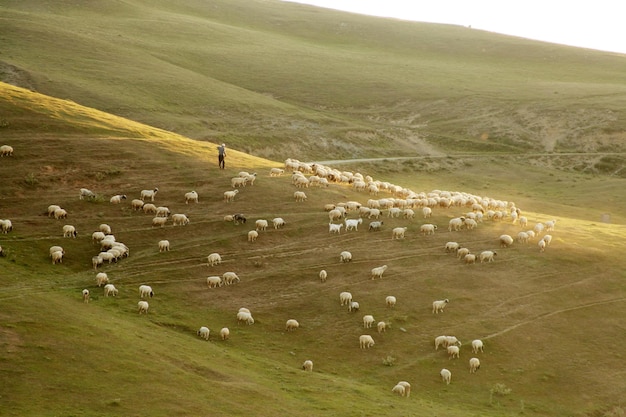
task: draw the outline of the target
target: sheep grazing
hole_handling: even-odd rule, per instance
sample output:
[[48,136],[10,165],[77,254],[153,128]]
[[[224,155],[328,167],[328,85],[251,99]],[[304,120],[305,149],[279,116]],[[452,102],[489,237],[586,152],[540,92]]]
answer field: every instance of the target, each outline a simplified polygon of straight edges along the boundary
[[519,232],[517,236],[517,240],[521,243],[528,243],[530,239],[530,237],[528,233],[526,232]]
[[230,285],[235,283],[236,282],[240,282],[240,279],[235,272],[225,272],[222,276],[225,285]]
[[432,209],[429,207],[423,207],[422,210],[423,217],[424,219],[432,217]]
[[297,320],[293,319],[290,319],[286,321],[286,331],[290,332],[296,330],[298,327],[299,329],[299,324]]
[[423,235],[434,235],[436,228],[437,230],[437,225],[431,224],[424,224],[420,226],[420,231],[422,234]]
[[381,321],[377,323],[377,329],[378,333],[386,332],[387,327],[387,323],[383,321]]
[[350,306],[349,305],[352,300],[352,294],[349,292],[341,292],[339,296],[340,298],[340,305],[342,306],[346,305]]
[[307,198],[306,194],[302,191],[295,191],[294,194],[294,198],[296,202],[303,202],[307,200]]
[[447,383],[445,384],[448,385],[449,385],[451,381],[451,372],[447,369],[445,368],[440,371],[440,372],[443,382]]
[[154,295],[154,293],[151,287],[147,285],[141,285],[140,287],[139,285],[139,290],[140,298],[148,297],[152,298]]
[[544,252],[547,245],[545,240],[542,239],[538,241],[538,245],[539,249],[540,252]]
[[245,187],[246,183],[247,182],[245,178],[239,177],[235,177],[231,178],[231,187],[234,188],[241,187]]
[[434,341],[435,349],[436,351],[440,346],[444,347],[447,347],[447,336],[443,335],[441,336],[436,337]]
[[397,394],[403,397],[406,395],[406,389],[403,385],[397,384],[392,388],[392,392]]
[[329,233],[335,233],[340,234],[341,230],[341,229],[344,225],[343,223],[337,224],[329,223]]
[[466,255],[467,255],[471,252],[470,251],[468,248],[462,247],[457,250],[457,258],[460,259],[464,259]]
[[471,344],[472,348],[472,352],[476,354],[480,351],[481,352],[483,352],[483,342],[479,339],[474,339]]
[[208,255],[207,260],[209,266],[214,266],[219,265],[222,261],[221,256],[217,253],[210,253],[212,254]]
[[220,339],[224,341],[229,339],[230,332],[228,328],[226,327],[225,327],[220,330]]
[[269,173],[270,177],[277,177],[283,175],[285,170],[284,169],[276,168],[271,168]]
[[174,226],[175,226],[182,225],[180,226],[188,225],[190,222],[189,218],[184,214],[175,214],[173,215],[172,216],[172,221]]
[[371,335],[361,335],[359,338],[360,348],[363,349],[368,349],[375,345],[375,344],[374,340]]
[[128,196],[124,195],[115,195],[110,198],[110,203],[115,204],[120,204],[122,200],[126,200]]
[[258,237],[259,233],[255,230],[250,230],[247,235],[247,238],[248,242],[255,242]]
[[334,208],[328,212],[329,221],[331,222],[342,219],[344,216],[344,212],[338,208]]
[[459,243],[450,241],[452,242],[447,242],[445,246],[445,251],[448,252],[456,252],[459,248],[460,247]]
[[476,255],[474,254],[466,254],[463,259],[466,264],[475,264],[476,260]]
[[284,227],[286,224],[285,220],[279,217],[275,218],[272,221],[274,228],[274,229],[278,229]]
[[13,154],[14,150],[12,146],[8,145],[3,145],[1,146],[0,147],[0,157],[9,156],[13,156]]
[[395,385],[398,386],[402,386],[404,389],[404,394],[398,393],[403,396],[410,397],[411,387],[410,383],[409,383],[406,381],[400,381]]
[[552,239],[552,235],[546,234],[541,240],[545,241],[546,247],[550,245]]
[[458,346],[452,345],[454,346],[448,346],[447,348],[447,352],[449,356],[449,359],[456,358],[454,357],[459,358],[460,353],[460,349]]
[[459,231],[463,226],[465,221],[465,217],[457,217],[459,218],[454,218],[449,221],[448,231]]
[[81,188],[80,190],[79,197],[80,200],[86,199],[90,199],[92,200],[96,198],[96,194],[94,193],[90,190],[85,188]]
[[58,220],[59,219],[66,219],[68,215],[67,211],[65,209],[59,208],[54,211],[54,218]]
[[76,238],[77,234],[77,232],[75,226],[71,225],[64,225],[63,228],[63,237],[71,237]]
[[392,230],[392,240],[397,239],[404,239],[406,230],[409,228],[405,227],[397,227]]
[[445,338],[446,348],[447,346],[456,345],[460,346],[463,344],[454,336],[445,336]]
[[137,199],[133,199],[131,202],[131,207],[134,211],[138,211],[142,209],[145,203],[144,204],[143,200]]
[[103,264],[103,259],[99,256],[93,256],[92,259],[92,265],[95,271],[98,267],[99,266]]
[[96,274],[96,282],[98,287],[100,287],[108,283],[109,281],[107,274],[105,272],[101,272]]
[[82,291],[82,295],[83,301],[84,303],[88,303],[90,299],[90,293],[88,289],[83,289]]
[[368,230],[373,231],[379,231],[381,228],[383,224],[383,221],[373,221],[369,223],[369,227]]
[[483,251],[482,253],[481,251],[479,258],[481,263],[486,262],[492,262],[494,261],[494,257],[498,254],[494,251]]
[[235,197],[239,191],[239,190],[234,189],[236,190],[228,191],[224,192],[224,201],[228,203],[229,202],[233,202],[235,198]]
[[352,259],[352,254],[348,251],[342,251],[340,254],[340,262],[343,263],[347,263],[351,261]]
[[191,191],[186,193],[185,192],[184,198],[185,196],[185,204],[189,204],[190,202],[197,203],[199,198],[198,193],[195,191]]
[[232,217],[234,224],[237,225],[241,223],[244,224],[247,222],[247,219],[245,215],[241,213],[235,213],[237,214],[233,214]]
[[100,224],[99,227],[99,231],[105,234],[106,235],[111,235],[112,231],[111,227],[107,224]]
[[477,358],[474,357],[469,360],[469,368],[470,368],[469,372],[471,373],[475,373],[480,367],[480,360]]
[[345,221],[346,231],[353,230],[358,231],[358,225],[361,224],[362,224],[362,218],[358,218],[360,219],[346,219]]
[[554,218],[553,220],[547,221],[544,223],[545,229],[546,232],[553,231],[555,227],[556,221]]
[[210,329],[207,327],[203,326],[197,331],[197,335],[202,338],[208,341],[210,336]]
[[303,362],[302,369],[305,371],[312,372],[313,370],[313,362],[310,360],[306,360]]
[[258,231],[264,231],[267,229],[268,225],[268,221],[264,219],[257,219],[255,223],[257,232]]
[[139,301],[138,304],[138,312],[141,316],[141,314],[145,314],[147,315],[149,307],[149,303],[146,301]]
[[154,202],[154,199],[156,195],[159,190],[158,188],[154,188],[153,190],[142,190],[140,194],[140,199],[144,201],[149,198],[151,200],[150,201]]
[[116,297],[118,294],[118,289],[112,284],[106,284],[104,287],[104,296],[107,297],[111,296]]
[[249,325],[250,325],[254,324],[254,320],[250,312],[243,311],[239,311],[237,314],[238,325],[240,323],[245,323]]
[[355,301],[350,301],[348,305],[348,311],[351,312],[355,312],[359,311],[360,307],[359,303]]
[[62,251],[55,251],[51,253],[52,263],[53,265],[58,263],[62,263],[64,252]]
[[514,240],[510,235],[504,234],[499,237],[500,247],[508,247],[512,245],[514,241]]
[[363,322],[364,328],[371,328],[375,321],[374,317],[371,315],[364,315],[363,318]]
[[167,217],[154,217],[152,220],[152,227],[162,227],[167,223],[168,219]]
[[159,253],[160,252],[170,251],[170,242],[167,240],[162,240],[158,242]]
[[438,300],[433,302],[432,305],[432,312],[433,314],[437,314],[444,311],[445,306],[449,303],[449,302],[448,298],[444,300]]
[[208,288],[215,288],[220,287],[223,285],[223,281],[221,277],[219,276],[210,276],[206,278]]
[[371,279],[380,278],[382,278],[383,274],[387,269],[388,268],[387,264],[382,266],[371,269]]
[[162,206],[160,206],[156,208],[156,214],[155,212],[156,217],[169,217],[169,216],[171,213],[170,209],[168,207]]
[[57,205],[49,205],[47,209],[47,213],[48,217],[54,217],[54,214],[57,209],[61,209],[61,207]]
[[157,208],[154,204],[150,203],[147,203],[142,206],[142,209],[145,214],[155,214],[155,216],[157,212]]
[[386,306],[390,308],[391,308],[395,307],[396,303],[396,297],[394,296],[387,296],[385,302],[386,300]]
[[319,276],[321,283],[326,282],[327,278],[327,272],[326,270],[322,270],[319,272]]
[[11,231],[12,231],[12,224],[11,220],[7,219],[3,220],[0,220],[0,231],[5,234]]

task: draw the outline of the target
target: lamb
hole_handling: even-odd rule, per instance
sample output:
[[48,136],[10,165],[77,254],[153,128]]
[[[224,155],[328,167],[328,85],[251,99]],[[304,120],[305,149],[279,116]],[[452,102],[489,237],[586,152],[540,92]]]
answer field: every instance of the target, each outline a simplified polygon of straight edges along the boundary
[[293,319],[289,319],[286,323],[286,331],[290,332],[296,330],[299,326],[299,324],[297,320]]
[[118,289],[112,284],[106,284],[104,287],[104,296],[107,297],[110,295],[115,297],[116,296],[118,295]]
[[0,157],[9,156],[13,156],[13,154],[14,150],[12,146],[8,145],[3,145],[1,146],[0,147]]
[[353,229],[356,231],[358,231],[358,225],[361,224],[362,224],[362,218],[358,218],[360,219],[346,219],[345,221],[346,231],[352,230]]
[[144,204],[143,200],[137,199],[133,199],[131,202],[131,207],[134,211],[138,211],[142,209],[144,205]]
[[80,191],[79,198],[80,200],[87,199],[95,199],[97,195],[90,190],[85,188],[81,188]]
[[210,333],[210,329],[208,327],[203,326],[201,327],[200,327],[196,334],[207,341],[209,340]]
[[83,289],[82,291],[82,295],[84,303],[88,303],[90,299],[90,293],[88,289]]
[[270,171],[270,177],[277,177],[283,175],[285,170],[284,169],[276,168],[271,168]]
[[222,276],[223,279],[225,284],[228,285],[234,284],[236,282],[240,282],[240,279],[235,272],[232,272],[228,271],[230,272],[225,272]]
[[108,276],[105,272],[101,272],[96,274],[96,282],[99,288],[100,287],[108,283],[109,281]]
[[499,237],[500,247],[508,247],[512,245],[514,240],[513,239],[510,235],[504,234]]
[[397,239],[404,239],[406,230],[407,230],[407,227],[397,227],[392,230],[392,240]]
[[268,221],[264,219],[258,219],[260,220],[256,220],[255,224],[256,226],[256,230],[259,231],[264,231],[267,229],[268,225]]
[[212,254],[208,255],[207,260],[209,266],[214,266],[220,264],[222,260],[220,255],[217,253],[210,253]]
[[479,352],[477,351],[483,352],[483,342],[479,339],[474,339],[471,344],[472,348],[472,352],[476,354]]
[[223,284],[222,278],[219,276],[210,276],[206,279],[208,287],[211,288],[221,287]]
[[303,362],[302,369],[305,371],[312,372],[313,368],[313,362],[310,360],[306,360]]
[[458,251],[459,247],[460,247],[459,243],[450,241],[452,242],[447,242],[445,246],[445,251],[448,252],[454,252]]
[[443,300],[437,300],[432,303],[432,313],[434,314],[438,314],[439,312],[443,312],[445,307],[449,302],[448,298]]
[[275,217],[272,221],[275,230],[285,226],[286,224],[286,223],[283,218],[278,217],[276,219]]
[[64,253],[63,251],[55,251],[51,253],[52,263],[53,265],[58,263],[62,263],[62,261]]
[[341,229],[344,225],[343,223],[337,224],[329,223],[329,233],[335,233],[340,234]]
[[340,305],[342,306],[346,305],[350,306],[349,305],[352,300],[352,294],[349,292],[341,292],[340,295]]
[[375,345],[374,339],[370,336],[372,335],[361,335],[359,338],[360,348],[363,349],[367,348],[368,349]]
[[360,307],[359,303],[355,301],[350,301],[348,307],[349,312],[355,312],[359,311]]
[[372,231],[376,231],[380,230],[383,224],[383,221],[373,221],[369,223],[369,228],[368,230]]
[[420,228],[420,232],[424,235],[434,235],[435,231],[437,228],[437,226],[433,224],[422,224]]
[[142,210],[147,214],[155,214],[155,216],[157,212],[157,208],[154,204],[150,203],[147,203],[142,206]]
[[138,311],[140,315],[143,314],[148,314],[149,304],[147,301],[139,301],[138,304]]
[[77,232],[75,226],[71,225],[64,225],[63,228],[63,237],[71,237],[76,238],[77,234]]
[[378,333],[386,332],[387,324],[383,321],[381,321],[377,323],[377,329]]
[[397,301],[395,296],[387,296],[386,299],[386,306],[390,308],[396,307],[395,306]]
[[237,312],[237,317],[238,323],[245,323],[249,325],[250,325],[254,324],[254,320],[250,312],[242,311]]
[[126,200],[128,196],[124,195],[115,195],[110,198],[110,203],[115,204],[120,204],[122,200]]
[[451,372],[447,369],[445,368],[440,371],[440,372],[443,382],[447,383],[445,384],[448,385],[449,385],[451,381]]
[[61,208],[59,208],[54,211],[54,218],[58,220],[59,219],[63,219],[67,218],[68,214],[66,210]]
[[468,371],[471,373],[475,373],[480,367],[480,361],[478,358],[474,357],[469,360],[469,366],[470,370]]
[[371,328],[375,321],[374,317],[371,315],[364,315],[363,318],[363,322],[364,328]]
[[12,224],[11,220],[7,219],[3,220],[0,220],[0,230],[5,234],[11,231],[12,231]]
[[148,297],[152,298],[154,295],[154,293],[151,287],[147,285],[140,285],[139,288],[140,298]]
[[255,242],[258,237],[259,233],[255,230],[250,230],[247,235],[247,238],[248,242]]
[[449,359],[451,359],[455,357],[458,358],[460,357],[460,349],[458,346],[454,345],[452,346],[448,346],[447,348],[447,352],[449,356]]
[[307,200],[307,198],[306,194],[302,191],[295,191],[294,194],[294,198],[296,202],[303,202]]
[[226,327],[225,327],[220,330],[220,339],[224,341],[229,339],[230,332],[228,328]]
[[189,202],[198,203],[198,193],[195,191],[192,191],[185,193],[184,198],[185,196],[185,204],[189,204]]
[[371,272],[371,279],[380,278],[382,278],[383,273],[385,272],[388,267],[387,265],[382,265],[384,266],[377,267],[372,269]]
[[184,214],[173,214],[172,217],[173,224],[174,226],[181,225],[181,226],[188,225],[190,222],[189,218]]
[[239,191],[237,190],[231,190],[233,191],[228,191],[224,192],[224,201],[227,202],[233,202],[236,195]]
[[162,240],[158,242],[159,253],[160,252],[170,251],[170,242],[167,240]]
[[153,190],[142,190],[140,194],[140,199],[144,201],[149,198],[150,198],[150,201],[154,202],[154,199],[156,195],[159,190],[158,188],[154,188]]
[[169,217],[169,216],[171,213],[170,209],[168,207],[162,206],[160,206],[156,208],[156,211],[155,216],[158,217]]
[[481,263],[485,262],[492,262],[494,261],[494,257],[498,254],[494,251],[484,251],[480,253],[479,258]]
[[327,276],[327,272],[326,270],[322,270],[319,272],[319,276],[321,283],[326,282]]
[[167,222],[168,218],[166,217],[154,217],[152,220],[152,227],[157,227],[155,226],[163,227]]
[[352,254],[348,251],[342,251],[340,254],[340,262],[343,263],[347,263],[351,261],[352,259]]

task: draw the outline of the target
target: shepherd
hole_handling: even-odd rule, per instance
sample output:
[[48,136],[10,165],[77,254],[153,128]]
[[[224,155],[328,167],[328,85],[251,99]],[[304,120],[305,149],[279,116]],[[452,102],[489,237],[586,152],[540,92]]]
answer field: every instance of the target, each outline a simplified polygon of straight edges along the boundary
[[218,160],[219,168],[221,169],[225,169],[225,162],[226,152],[225,147],[226,147],[224,143],[221,144],[221,145],[217,147],[218,151]]

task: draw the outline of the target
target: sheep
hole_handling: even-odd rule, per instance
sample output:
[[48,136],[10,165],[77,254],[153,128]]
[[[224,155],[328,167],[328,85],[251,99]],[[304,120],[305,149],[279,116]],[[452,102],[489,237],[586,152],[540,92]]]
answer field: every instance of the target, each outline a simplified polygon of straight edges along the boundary
[[464,247],[461,247],[457,249],[457,258],[460,259],[464,259],[464,257],[470,253],[470,251],[469,249]]
[[334,208],[328,212],[329,220],[331,222],[338,220],[344,217],[344,212],[338,208]]
[[544,223],[545,229],[546,232],[553,231],[554,231],[555,226],[556,222],[556,219],[552,219],[554,220],[547,221]]
[[529,233],[521,231],[523,232],[519,232],[517,236],[517,240],[521,243],[528,243],[530,239]]
[[54,214],[56,210],[61,208],[60,206],[56,205],[50,205],[49,207],[48,205],[47,211],[48,217],[54,217]]
[[244,177],[246,181],[246,184],[250,184],[250,186],[253,186],[257,176],[256,172],[252,174],[248,174]]
[[13,156],[13,154],[14,150],[12,146],[8,145],[3,145],[1,146],[0,147],[0,157],[9,156]]
[[533,229],[535,233],[539,235],[541,233],[542,233],[545,227],[543,223],[537,223],[534,227]]
[[173,225],[175,226],[182,225],[180,226],[188,225],[190,222],[189,218],[184,214],[173,214],[172,217]]
[[414,219],[415,215],[415,213],[412,209],[408,208],[407,208],[402,211],[402,215],[404,219]]
[[302,191],[295,191],[293,196],[296,202],[303,202],[307,200],[307,198],[306,194]]
[[494,251],[484,251],[480,253],[479,258],[481,263],[485,262],[492,262],[494,261],[494,257],[498,254]]
[[432,217],[432,209],[429,207],[423,207],[422,210],[423,217],[424,219]]
[[547,234],[540,240],[543,240],[545,243],[546,247],[550,245],[552,239],[552,235]]
[[220,253],[210,253],[212,254],[208,255],[207,260],[209,266],[214,266],[220,264],[222,261],[221,256],[218,254]]
[[434,235],[436,228],[437,230],[437,225],[431,224],[424,224],[420,226],[420,232],[424,235]]
[[438,350],[439,346],[442,346],[447,348],[447,336],[443,335],[436,337],[434,341],[435,349],[436,350]]
[[107,224],[100,224],[98,230],[106,235],[110,235],[112,234],[112,230],[110,226]]
[[231,178],[231,187],[234,188],[241,187],[245,187],[246,183],[247,182],[245,178],[239,177],[235,177]]
[[54,218],[58,220],[59,219],[63,219],[67,218],[68,214],[66,210],[61,208],[59,208],[54,211]]
[[451,241],[452,242],[447,242],[445,246],[445,251],[448,252],[456,252],[459,248],[460,247],[459,243]]
[[230,272],[225,272],[222,276],[225,285],[230,285],[235,283],[236,282],[240,282],[240,279],[235,272],[232,272],[228,271]]
[[476,259],[476,255],[474,254],[469,253],[465,255],[463,259],[464,259],[465,264],[475,264]]
[[75,226],[71,225],[64,225],[63,228],[63,237],[71,237],[76,238],[77,234],[77,232]]
[[223,281],[221,277],[219,276],[210,276],[206,278],[207,285],[210,289],[211,288],[221,287],[223,285]]
[[280,168],[271,168],[270,171],[270,177],[277,177],[283,175],[285,170]]
[[369,223],[369,227],[368,230],[372,231],[376,231],[380,230],[383,224],[383,221],[373,221]]
[[446,345],[444,346],[448,347],[446,346],[456,345],[460,346],[463,344],[454,336],[445,336]]
[[504,234],[499,237],[500,247],[508,247],[512,245],[514,241],[514,240],[510,235]]
[[115,195],[110,198],[110,203],[115,204],[120,204],[122,200],[126,200],[128,196],[124,195]]
[[170,209],[168,207],[162,206],[160,206],[156,208],[156,211],[155,216],[158,217],[169,217],[169,216],[171,213]]
[[540,252],[544,252],[547,245],[545,240],[542,239],[538,241],[538,245],[539,249]]
[[469,360],[469,372],[471,373],[475,373],[480,367],[480,361],[478,358],[474,357]]
[[457,217],[459,218],[454,218],[449,221],[448,231],[459,231],[463,226],[465,221],[465,217]]
[[387,296],[385,301],[387,307],[391,308],[395,307],[397,301],[395,296]]
[[392,392],[397,394],[403,397],[406,395],[406,389],[403,385],[397,384],[392,388]]
[[195,191],[192,191],[185,193],[184,198],[185,196],[185,204],[189,204],[189,202],[198,203],[198,201],[199,197],[197,192]]
[[385,272],[388,267],[387,265],[382,265],[382,266],[374,268],[371,271],[371,279],[380,278],[382,278],[383,273]]
[[349,292],[341,292],[339,296],[340,298],[340,305],[342,306],[346,305],[350,306],[349,305],[352,300],[352,294]]
[[458,346],[452,345],[454,346],[448,346],[447,348],[447,352],[449,356],[449,359],[451,359],[455,357],[458,358],[460,357],[460,349]]
[[358,302],[354,301],[350,301],[348,305],[348,311],[351,312],[356,312],[360,310],[360,306]]
[[297,320],[293,319],[290,319],[286,321],[286,331],[290,332],[296,330],[299,326],[299,324]]
[[361,224],[362,224],[362,218],[358,218],[360,219],[345,219],[346,232],[347,231],[354,229],[356,231],[358,231],[358,225]]
[[264,231],[267,229],[268,225],[268,221],[264,219],[257,219],[255,223],[257,232],[258,231]]
[[225,327],[220,330],[220,339],[224,341],[229,339],[230,331],[227,327]]
[[322,270],[319,272],[319,276],[321,283],[326,282],[327,278],[327,272],[326,270]]
[[444,368],[440,371],[440,372],[443,382],[447,383],[445,384],[448,385],[449,385],[451,381],[451,373],[448,369]]
[[381,321],[377,323],[377,329],[378,333],[386,332],[387,324],[383,321]]
[[210,330],[208,327],[202,326],[202,328],[201,326],[197,332],[197,335],[202,338],[208,341],[210,336]]
[[447,299],[443,300],[437,300],[432,303],[432,313],[434,314],[438,314],[439,312],[443,312],[445,307],[449,302],[449,301],[450,300]]
[[224,201],[227,202],[233,202],[236,195],[239,191],[235,189],[236,190],[228,191],[224,192]]
[[254,324],[254,320],[251,314],[251,313],[244,311],[239,311],[237,314],[238,325],[240,323],[245,323],[249,325],[250,325]]
[[162,227],[167,223],[168,219],[167,217],[154,217],[152,220],[152,227],[156,227],[157,226]]
[[157,208],[154,204],[150,203],[147,203],[142,206],[142,208],[143,212],[147,214],[155,214],[155,216],[157,212]]
[[272,221],[275,230],[285,226],[286,224],[285,220],[279,217],[275,218]]
[[237,311],[240,312],[244,312],[251,313],[249,309],[244,307],[242,307]]
[[305,371],[312,372],[313,370],[313,362],[310,360],[306,360],[303,362],[302,369]]
[[149,198],[150,198],[150,201],[154,202],[154,199],[156,195],[159,190],[158,188],[154,188],[153,190],[142,190],[140,194],[140,199],[144,201]]
[[170,251],[170,242],[167,240],[162,240],[158,242],[159,253],[160,252]]
[[141,314],[145,314],[147,315],[149,307],[149,303],[146,301],[139,301],[138,304],[138,312],[141,316]]
[[348,251],[342,251],[340,254],[340,262],[343,263],[347,263],[351,261],[352,259],[352,254]]
[[398,386],[402,386],[404,389],[405,395],[402,396],[410,397],[411,387],[410,383],[406,381],[400,381],[395,385]]
[[335,233],[340,234],[341,230],[341,229],[344,225],[343,223],[337,224],[329,223],[329,234],[331,233]]
[[148,297],[152,298],[154,295],[154,293],[151,287],[147,285],[141,285],[140,284],[139,289],[140,298]]
[[472,230],[476,228],[478,224],[476,220],[470,218],[466,218],[464,221],[464,224],[465,226],[468,230]]
[[85,188],[81,188],[80,190],[79,197],[80,200],[87,199],[95,199],[97,195],[90,190]]
[[363,349],[367,348],[368,349],[375,345],[374,339],[370,336],[372,335],[361,335],[359,338],[360,348]]
[[62,263],[62,261],[64,253],[63,251],[55,251],[51,253],[52,263],[53,265],[58,263]]
[[60,246],[51,246],[49,249],[49,256],[52,257],[52,254],[57,251],[61,251],[63,254],[65,253],[63,248]]
[[107,297],[110,295],[114,297],[118,295],[118,289],[112,284],[106,284],[104,287],[104,296]]
[[7,219],[3,220],[0,220],[0,230],[5,234],[11,231],[12,231],[12,224],[11,220]]
[[392,230],[392,240],[397,239],[404,239],[406,230],[407,230],[407,227],[397,227]]
[[237,225],[241,223],[244,224],[247,222],[247,219],[245,215],[241,213],[237,213],[232,215],[232,220],[236,226]]
[[105,272],[101,272],[96,274],[96,282],[99,288],[100,287],[108,283],[109,281],[108,275]]
[[471,344],[472,348],[472,352],[476,354],[479,352],[477,351],[483,352],[483,342],[479,339],[474,339]]
[[133,199],[131,202],[131,207],[134,211],[138,211],[142,209],[145,203],[144,204],[143,200],[137,199]]
[[379,209],[375,208],[371,208],[368,215],[368,219],[374,218],[378,220],[381,215],[381,211]]
[[375,321],[374,317],[371,315],[364,315],[363,318],[363,322],[364,328],[371,328]]
[[258,237],[259,233],[255,230],[250,230],[247,235],[247,238],[248,242],[255,242]]

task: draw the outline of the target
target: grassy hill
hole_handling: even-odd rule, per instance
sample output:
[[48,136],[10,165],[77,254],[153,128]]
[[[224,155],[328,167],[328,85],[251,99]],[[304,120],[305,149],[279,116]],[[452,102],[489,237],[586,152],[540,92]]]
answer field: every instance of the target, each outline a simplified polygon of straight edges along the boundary
[[[15,229],[0,239],[6,255],[1,262],[0,315],[0,396],[4,415],[287,415],[467,415],[607,416],[623,414],[622,396],[625,386],[619,350],[612,348],[624,342],[624,260],[615,253],[626,235],[624,211],[611,212],[613,225],[599,222],[611,203],[617,209],[624,196],[622,180],[529,167],[520,181],[515,161],[499,158],[465,166],[463,174],[455,170],[416,174],[402,160],[341,166],[420,192],[452,190],[516,202],[532,224],[557,218],[553,243],[541,254],[535,243],[499,249],[497,239],[501,233],[517,234],[521,227],[510,223],[486,221],[473,231],[447,232],[448,220],[469,210],[465,207],[435,209],[432,220],[385,218],[382,232],[367,232],[367,218],[359,231],[329,236],[324,204],[353,200],[365,203],[370,196],[341,184],[307,189],[308,202],[295,204],[290,177],[270,178],[269,167],[281,164],[231,151],[224,172],[217,169],[215,144],[197,141],[71,103],[0,83],[3,141],[15,147],[15,156],[0,159],[2,177],[0,218],[11,219]],[[117,239],[129,245],[131,256],[101,268],[121,292],[117,298],[105,298],[97,286],[90,258],[99,252],[90,235],[102,223],[110,224]],[[138,197],[141,189],[159,187],[156,203],[190,216],[190,226],[152,228],[152,216],[131,210],[129,200]],[[458,241],[476,253],[491,248],[498,252],[495,263],[465,265],[443,249],[446,241]],[[224,203],[221,196],[241,169],[259,174],[254,186],[242,188],[233,203]],[[454,334],[463,342],[460,359],[449,360],[445,352],[433,350],[433,338],[441,334]],[[245,239],[255,219],[284,217],[285,229],[263,231],[255,244]],[[485,343],[481,369],[474,376],[468,373],[469,341],[480,337]],[[147,283],[156,291],[147,316],[137,314],[138,285]],[[205,278],[235,270],[242,282],[208,290]],[[384,335],[363,329],[363,313],[392,324]],[[339,306],[338,292],[350,290],[362,308],[357,314]],[[54,220],[43,214],[49,204],[59,204],[70,212],[68,220]],[[57,244],[64,246],[67,255],[61,265],[51,265],[47,248]],[[237,325],[235,313],[243,305],[252,311],[256,321],[252,326]],[[412,382],[411,398],[393,396],[391,389],[398,380]],[[371,332],[377,344],[370,350],[359,350],[358,335]],[[250,222],[239,226],[223,221],[223,215],[244,212]],[[369,269],[386,263],[389,267],[382,280],[370,280]],[[431,314],[432,300],[450,298],[444,314]],[[99,194],[95,201],[78,200],[78,189],[86,186]],[[184,205],[183,194],[193,188],[201,195],[198,205]],[[440,226],[434,236],[420,236],[419,226],[427,221]],[[408,226],[406,239],[391,241],[391,227]],[[215,267],[206,266],[206,255],[221,252],[225,262]],[[77,226],[78,238],[63,238],[61,228],[65,223]],[[438,374],[444,366],[453,372],[452,385],[444,386]],[[337,254],[344,249],[353,252],[354,262],[340,265]],[[286,333],[283,323],[293,317],[302,325],[296,332]],[[172,251],[159,254],[156,243],[163,238],[171,241]],[[209,343],[194,334],[201,325],[212,329]],[[110,204],[109,196],[125,193],[129,199],[120,205]],[[218,340],[217,334],[224,325],[232,329],[229,341]],[[305,358],[315,361],[312,375],[299,369]],[[395,295],[399,302],[393,310],[384,306],[386,295]],[[91,290],[91,303],[82,303],[82,288]],[[328,282],[319,283],[318,270],[328,270]]]

